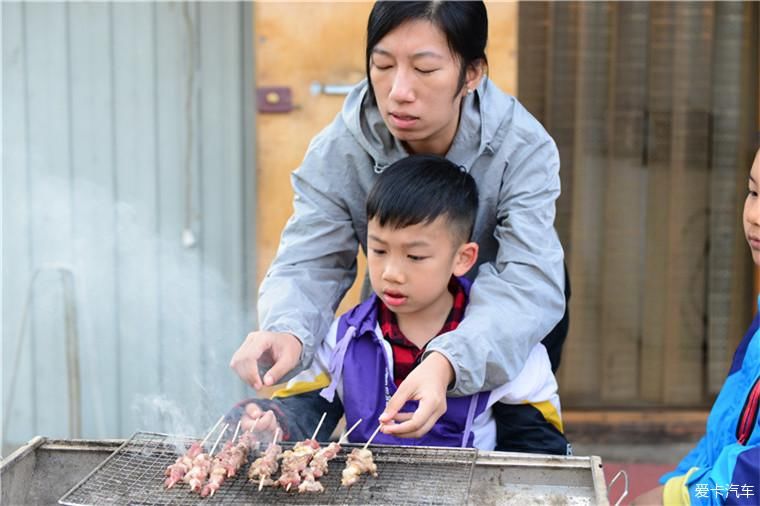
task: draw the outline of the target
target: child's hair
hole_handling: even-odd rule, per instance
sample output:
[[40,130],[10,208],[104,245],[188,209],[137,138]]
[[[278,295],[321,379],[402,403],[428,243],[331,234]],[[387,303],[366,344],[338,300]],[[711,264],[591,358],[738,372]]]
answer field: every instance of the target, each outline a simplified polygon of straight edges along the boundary
[[472,176],[447,159],[432,155],[413,155],[398,161],[391,165],[381,174],[368,195],[367,204],[367,220],[377,219],[381,226],[389,226],[396,229],[422,223],[427,225],[440,216],[445,216],[452,228],[452,237],[461,243],[468,242],[471,238],[478,207],[478,192],[476,184]]

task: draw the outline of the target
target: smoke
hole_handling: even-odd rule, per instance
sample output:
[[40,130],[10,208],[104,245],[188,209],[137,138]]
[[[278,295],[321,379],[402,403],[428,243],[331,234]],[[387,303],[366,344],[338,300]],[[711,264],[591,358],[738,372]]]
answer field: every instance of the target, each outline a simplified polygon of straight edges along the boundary
[[[150,395],[146,396],[137,396],[131,407],[136,416],[140,417],[143,427],[164,428],[158,431],[154,430],[151,432],[159,432],[169,434],[168,438],[164,440],[167,444],[173,445],[178,454],[183,454],[188,450],[190,441],[196,441],[208,436],[212,442],[223,433],[230,434],[233,430],[224,431],[224,426],[220,418],[205,425],[200,425],[198,419],[190,417],[188,412],[175,402],[161,395]],[[145,451],[152,452],[147,446]]]
[[[239,230],[230,227],[241,219],[230,215],[213,224],[196,212],[191,222],[197,243],[193,248],[182,242],[183,231],[187,237],[181,196],[158,190],[148,194],[133,192],[116,198],[115,184],[98,183],[81,178],[69,179],[37,173],[28,193],[7,193],[6,209],[20,211],[16,242],[4,252],[4,262],[18,267],[3,272],[4,300],[3,388],[6,399],[10,376],[16,375],[13,413],[4,433],[6,440],[22,442],[39,433],[54,437],[72,437],[67,412],[80,412],[83,437],[126,437],[138,430],[197,436],[209,427],[249,390],[228,366],[231,355],[251,328],[244,294],[245,268]],[[22,332],[21,316],[33,271],[50,269],[62,266],[73,275],[76,323],[73,331],[66,326],[58,279],[50,274],[39,275],[33,286],[27,328]],[[72,363],[62,350],[68,333],[78,339],[79,384],[82,401],[76,406],[69,390]],[[18,345],[21,357],[18,365],[13,363]]]
[[202,430],[196,420],[192,420],[188,413],[175,402],[161,395],[148,395],[144,396],[138,395],[133,402],[131,408],[144,427],[150,427],[157,431],[177,435],[199,435]]

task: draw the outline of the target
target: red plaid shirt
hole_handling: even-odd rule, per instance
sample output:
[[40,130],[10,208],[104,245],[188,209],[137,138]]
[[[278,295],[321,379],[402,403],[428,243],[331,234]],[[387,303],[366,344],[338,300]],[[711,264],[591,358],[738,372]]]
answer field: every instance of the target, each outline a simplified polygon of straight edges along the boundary
[[[420,348],[404,336],[398,325],[396,315],[379,299],[378,318],[383,337],[391,343],[394,362],[394,380],[397,387],[418,364],[426,347]],[[454,298],[452,308],[443,326],[436,336],[456,329],[464,316],[467,300],[467,296],[463,287],[456,277],[452,276],[447,287]]]

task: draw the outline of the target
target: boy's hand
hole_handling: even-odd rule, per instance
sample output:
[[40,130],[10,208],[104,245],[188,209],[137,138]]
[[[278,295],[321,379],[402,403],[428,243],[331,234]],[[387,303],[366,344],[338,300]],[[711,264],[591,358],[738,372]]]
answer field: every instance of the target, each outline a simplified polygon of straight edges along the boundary
[[256,432],[267,432],[274,433],[279,427],[275,414],[270,410],[264,412],[255,402],[251,402],[245,406],[245,411],[240,419],[241,423],[241,428],[244,432],[255,426]]
[[[446,393],[448,386],[454,378],[453,369],[445,356],[434,351],[420,363],[406,378],[400,385],[397,391],[389,401],[384,413],[380,417],[380,421],[383,425],[381,432],[399,437],[416,438],[424,436],[447,410]],[[417,410],[413,413],[398,413],[408,400],[418,400],[419,404]]]
[[[240,377],[256,390],[275,384],[299,363],[302,347],[301,341],[291,334],[262,331],[256,331],[249,334],[244,342],[234,354],[229,365],[234,369]],[[264,376],[263,383],[259,373],[259,360],[265,365],[271,364],[271,368]]]
[[634,501],[630,503],[633,506],[653,506],[662,505],[664,502],[663,494],[664,486],[658,486],[658,487],[647,492],[641,495],[634,499]]

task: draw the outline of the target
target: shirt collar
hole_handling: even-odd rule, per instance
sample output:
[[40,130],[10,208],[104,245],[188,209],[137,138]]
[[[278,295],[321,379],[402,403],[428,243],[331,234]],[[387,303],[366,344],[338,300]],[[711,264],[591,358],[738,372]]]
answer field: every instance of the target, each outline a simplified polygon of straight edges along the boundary
[[[452,276],[449,281],[448,288],[453,297],[453,302],[452,307],[443,326],[434,337],[444,333],[455,329],[463,319],[468,297],[465,287],[458,277]],[[378,322],[384,337],[392,343],[409,347],[417,348],[417,346],[406,338],[400,328],[397,321],[396,315],[378,297],[377,301],[378,307]]]

